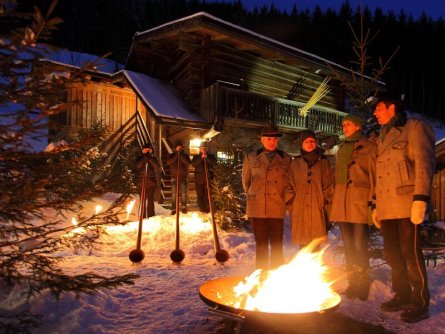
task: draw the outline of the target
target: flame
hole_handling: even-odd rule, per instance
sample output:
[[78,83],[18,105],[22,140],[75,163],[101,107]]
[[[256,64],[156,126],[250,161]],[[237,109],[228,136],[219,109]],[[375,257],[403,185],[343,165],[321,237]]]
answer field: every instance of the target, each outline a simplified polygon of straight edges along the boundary
[[296,254],[289,263],[278,268],[267,272],[257,270],[237,285],[234,289],[236,300],[234,307],[247,310],[274,313],[302,313],[320,311],[337,305],[340,301],[340,297],[331,287],[334,282],[327,281],[327,267],[323,265],[322,256],[325,249],[319,252],[311,252],[312,249],[311,244]]
[[95,214],[98,215],[103,208],[101,205],[96,205],[95,210]]
[[129,220],[129,217],[132,212],[134,206],[136,201],[136,199],[131,201],[130,202],[127,206],[126,209],[127,213],[126,220]]
[[[67,233],[68,236],[74,234],[81,234],[85,233],[85,229],[82,227],[78,227]],[[78,226],[78,222],[75,217],[72,217],[71,222],[73,226]]]

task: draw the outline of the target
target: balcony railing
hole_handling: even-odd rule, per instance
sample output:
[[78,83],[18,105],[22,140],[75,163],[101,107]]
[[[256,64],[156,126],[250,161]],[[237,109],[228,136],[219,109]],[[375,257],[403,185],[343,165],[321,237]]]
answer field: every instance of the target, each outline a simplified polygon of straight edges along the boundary
[[264,123],[265,122],[271,122],[279,126],[283,126],[300,129],[307,128],[316,131],[322,131],[329,134],[337,134],[341,133],[341,120],[345,113],[331,109],[320,107],[312,108],[306,117],[299,116],[299,110],[305,103],[280,98],[268,97],[232,88],[223,86],[217,83],[203,91],[201,114],[210,122],[214,120],[216,116],[220,117],[246,120]]

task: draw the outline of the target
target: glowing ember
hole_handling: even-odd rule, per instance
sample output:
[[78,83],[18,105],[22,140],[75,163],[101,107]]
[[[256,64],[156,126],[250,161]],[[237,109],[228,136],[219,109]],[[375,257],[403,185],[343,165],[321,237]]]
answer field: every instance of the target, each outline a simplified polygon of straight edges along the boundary
[[136,200],[132,200],[127,206],[126,208],[127,214],[126,220],[129,220],[129,216],[131,213],[135,204]]
[[100,211],[104,208],[100,205],[96,205],[95,209],[95,213],[96,215],[100,213]]
[[77,226],[78,224],[78,223],[75,217],[74,218],[73,216],[71,221],[73,225]]
[[259,311],[273,313],[303,313],[319,311],[335,306],[340,302],[340,296],[331,289],[333,282],[327,281],[327,267],[323,265],[322,259],[323,251],[311,253],[311,245],[298,253],[294,257],[289,263],[269,272],[256,271],[234,287],[236,302],[232,305],[236,308],[254,311]]

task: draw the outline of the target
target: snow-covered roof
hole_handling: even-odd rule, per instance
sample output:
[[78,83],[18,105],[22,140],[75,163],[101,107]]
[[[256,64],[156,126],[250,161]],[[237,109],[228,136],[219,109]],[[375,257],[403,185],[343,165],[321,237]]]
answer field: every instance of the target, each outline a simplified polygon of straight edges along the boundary
[[64,49],[49,49],[42,60],[48,60],[54,63],[59,64],[66,66],[70,66],[75,68],[79,68],[87,63],[93,63],[96,72],[110,75],[115,73],[123,69],[125,67],[123,65],[112,60],[89,54],[71,51]]
[[[192,21],[196,19],[205,19],[209,20],[213,23],[216,23],[220,26],[225,27],[229,30],[241,33],[245,36],[260,42],[262,45],[266,45],[270,47],[277,48],[286,53],[295,55],[307,60],[307,61],[316,63],[322,65],[328,64],[333,67],[346,72],[355,72],[348,68],[327,59],[314,54],[281,42],[277,40],[260,34],[240,26],[221,19],[205,12],[199,12],[189,16],[181,18],[141,32],[136,32],[133,42],[130,49],[129,56],[133,51],[135,44],[134,42],[140,37],[142,37],[169,27],[174,27],[178,24],[189,21]],[[378,80],[379,84],[385,85],[385,83]],[[365,77],[370,79],[369,77],[365,76]]]
[[163,118],[168,118],[182,120],[197,122],[203,122],[207,123],[207,121],[199,115],[192,113],[179,96],[172,85],[165,81],[153,78],[147,75],[135,72],[124,70],[123,72],[132,87],[147,106],[154,112],[155,116]]

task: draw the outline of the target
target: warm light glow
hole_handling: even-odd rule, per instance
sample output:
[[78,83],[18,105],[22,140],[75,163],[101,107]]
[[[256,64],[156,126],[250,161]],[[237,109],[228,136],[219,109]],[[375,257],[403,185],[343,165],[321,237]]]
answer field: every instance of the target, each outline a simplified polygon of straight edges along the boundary
[[96,205],[95,209],[95,213],[96,215],[100,213],[100,211],[104,208],[100,205]]
[[[180,215],[180,230],[181,234],[197,234],[201,232],[210,232],[212,228],[207,216],[202,216],[196,212],[185,214]],[[143,233],[156,234],[160,229],[169,230],[174,235],[176,220],[175,216],[156,216],[143,220]],[[137,232],[138,228],[138,221],[126,223],[125,225],[113,226],[107,226],[106,228],[108,233],[116,233]]]
[[235,308],[272,313],[303,313],[319,311],[335,306],[340,302],[340,296],[330,288],[334,282],[327,281],[327,267],[323,265],[322,257],[323,251],[310,253],[311,245],[297,253],[289,263],[280,267],[275,270],[264,272],[257,270],[233,288],[236,296],[236,301],[233,305]]
[[182,216],[180,220],[180,225],[181,233],[194,234],[196,234],[205,231],[211,231],[212,227],[209,221],[205,219],[201,219],[201,218],[197,212],[193,212],[189,214],[183,215]]
[[198,138],[190,140],[190,147],[194,147],[199,148],[201,144],[201,142],[202,140]]
[[132,200],[127,206],[126,208],[127,214],[126,220],[129,220],[129,217],[132,212],[133,208],[135,204],[136,200]]
[[200,139],[192,139],[191,141],[190,139],[189,151],[191,155],[194,155],[199,154],[199,148],[201,144],[202,140]]
[[[68,235],[77,234],[81,234],[85,233],[85,229],[82,227],[77,227],[68,233]],[[77,226],[78,226],[78,223],[75,217],[72,217],[71,221],[72,225]]]

